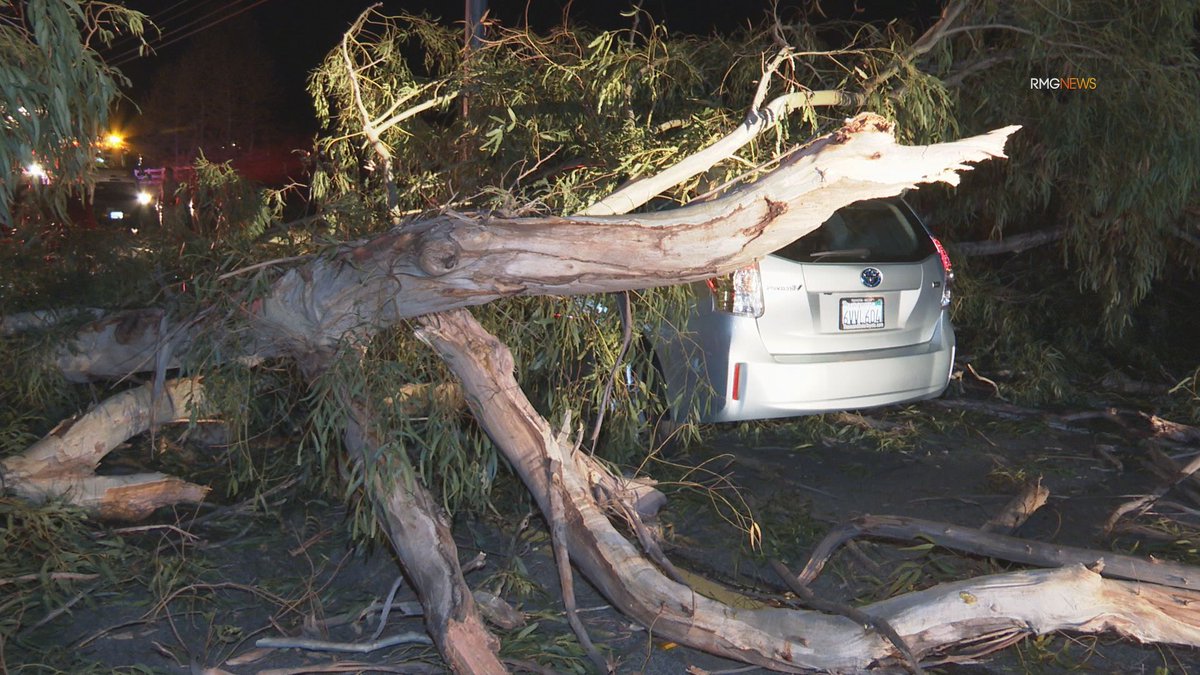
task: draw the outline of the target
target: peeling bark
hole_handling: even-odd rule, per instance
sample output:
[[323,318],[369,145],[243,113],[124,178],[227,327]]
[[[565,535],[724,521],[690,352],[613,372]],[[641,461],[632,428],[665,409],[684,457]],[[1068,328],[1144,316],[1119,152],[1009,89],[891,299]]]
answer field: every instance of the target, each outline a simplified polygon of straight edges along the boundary
[[181,503],[195,503],[203,500],[210,489],[159,473],[143,473],[125,476],[99,476],[94,473],[102,458],[123,442],[160,424],[185,421],[202,410],[206,402],[200,378],[183,378],[167,382],[156,399],[151,385],[134,388],[110,397],[78,418],[65,421],[22,454],[0,460],[0,482],[20,496],[33,501],[62,498],[109,519],[136,520],[146,517],[158,507]]

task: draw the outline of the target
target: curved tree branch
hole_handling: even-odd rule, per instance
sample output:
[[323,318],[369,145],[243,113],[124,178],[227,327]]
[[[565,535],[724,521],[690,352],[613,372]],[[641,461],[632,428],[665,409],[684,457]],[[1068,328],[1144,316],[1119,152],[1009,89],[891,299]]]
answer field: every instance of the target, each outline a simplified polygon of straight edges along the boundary
[[1017,253],[1058,241],[1065,236],[1066,230],[1062,227],[1048,229],[1014,235],[1001,240],[951,243],[951,247],[959,254],[969,257],[998,255],[1008,253]]

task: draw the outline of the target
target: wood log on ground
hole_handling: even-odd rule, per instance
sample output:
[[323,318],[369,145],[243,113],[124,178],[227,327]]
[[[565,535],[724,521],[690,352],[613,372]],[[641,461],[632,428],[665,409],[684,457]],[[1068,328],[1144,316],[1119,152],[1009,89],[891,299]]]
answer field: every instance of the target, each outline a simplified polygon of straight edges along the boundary
[[985,532],[1011,534],[1024,524],[1033,513],[1045,505],[1050,495],[1049,489],[1043,486],[1040,479],[1024,486],[1019,493],[1015,496],[996,514],[985,523],[980,529]]
[[32,501],[61,498],[110,519],[137,520],[147,516],[160,506],[201,501],[208,492],[208,488],[159,473],[141,473],[123,476],[99,476],[94,473],[101,460],[120,444],[160,424],[183,421],[202,413],[205,402],[203,386],[199,378],[181,378],[166,382],[157,397],[151,384],[124,391],[100,403],[78,418],[65,421],[23,453],[0,461],[0,482],[17,494]]

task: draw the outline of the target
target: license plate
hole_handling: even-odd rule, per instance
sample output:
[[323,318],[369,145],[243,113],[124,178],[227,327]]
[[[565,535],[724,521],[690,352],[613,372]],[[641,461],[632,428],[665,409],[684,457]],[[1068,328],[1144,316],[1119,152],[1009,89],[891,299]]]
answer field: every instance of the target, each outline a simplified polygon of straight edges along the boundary
[[840,319],[839,326],[840,330],[860,330],[884,328],[884,299],[880,297],[861,297],[859,298],[844,298],[840,300]]

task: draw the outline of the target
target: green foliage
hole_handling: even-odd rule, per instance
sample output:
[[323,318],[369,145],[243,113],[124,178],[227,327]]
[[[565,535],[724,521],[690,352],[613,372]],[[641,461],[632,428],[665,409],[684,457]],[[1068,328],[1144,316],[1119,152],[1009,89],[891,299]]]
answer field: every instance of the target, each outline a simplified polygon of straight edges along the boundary
[[[436,385],[446,386],[450,379],[441,362],[408,332],[395,331],[379,335],[363,350],[347,350],[311,383],[306,401],[310,410],[299,462],[311,461],[307,455],[314,455],[331,470],[325,475],[331,489],[344,491],[355,506],[350,529],[356,538],[373,538],[380,533],[367,499],[370,486],[377,481],[420,480],[441,493],[445,506],[452,512],[462,506],[478,507],[485,503],[498,467],[498,458],[486,436],[465,418],[465,407],[456,393],[441,394]],[[348,416],[352,405],[363,411],[364,432],[378,442],[369,443],[366,456],[347,458],[342,450],[342,434],[351,421]]]
[[245,245],[258,239],[272,223],[279,221],[284,207],[282,191],[260,190],[235,171],[229,162],[213,163],[202,156],[194,162],[195,178],[191,185],[192,227],[198,229],[203,236],[229,244]]
[[500,654],[503,658],[533,662],[546,668],[547,672],[582,674],[590,672],[585,652],[575,636],[569,629],[565,618],[548,612],[538,612],[531,618],[536,619],[525,626],[502,634]]
[[82,510],[55,503],[30,505],[14,498],[0,497],[0,576],[7,584],[0,596],[0,649],[18,637],[22,630],[31,627],[48,611],[63,604],[85,584],[114,581],[127,573],[124,567],[133,554],[118,537],[95,541]]
[[1180,419],[1187,423],[1194,424],[1200,423],[1200,368],[1197,368],[1188,376],[1177,383],[1170,391],[1172,408],[1174,413],[1169,417],[1173,419]]
[[[974,3],[959,20],[965,30],[942,45],[935,74],[953,84],[961,127],[970,134],[1013,122],[1023,125],[1008,149],[1010,160],[981,167],[948,204],[942,221],[957,240],[981,239],[1058,226],[1066,229],[1059,262],[1041,276],[1051,277],[1065,269],[1079,289],[1095,297],[1100,321],[1092,322],[1102,338],[1118,336],[1130,325],[1132,312],[1159,283],[1196,273],[1200,250],[1174,234],[1189,225],[1184,213],[1200,198],[1200,59],[1195,51],[1200,3],[1190,0],[1131,5],[1103,0]],[[1051,77],[1091,79],[1096,88],[1033,89],[1030,79]]]
[[[1038,404],[1061,400],[1071,388],[1068,377],[1072,367],[1103,367],[1103,354],[1087,349],[1096,338],[1097,323],[1088,319],[1099,311],[1095,298],[1082,297],[1070,278],[1049,279],[1041,267],[1055,264],[1052,256],[1035,253],[1010,263],[1008,267],[988,267],[970,260],[956,266],[956,275],[953,316],[960,343],[959,360],[999,381],[1000,395],[1022,403]],[[1062,345],[1074,345],[1075,352],[1068,363]]]
[[[596,32],[563,26],[544,35],[496,26],[494,37],[464,60],[458,46],[459,32],[418,16],[387,17],[373,12],[315,72],[309,83],[319,117],[330,131],[321,142],[322,160],[313,184],[316,198],[335,201],[354,194],[362,204],[379,206],[385,197],[384,176],[364,135],[364,119],[369,119],[392,154],[397,206],[406,210],[487,208],[520,213],[571,213],[589,205],[627,179],[657,172],[740,124],[762,73],[762,54],[776,50],[771,30],[743,30],[727,37],[672,36],[658,23],[643,31]],[[888,41],[896,37],[879,31],[863,32],[864,46],[830,53],[806,23],[783,28],[794,49],[807,53],[787,65],[780,81],[813,89],[836,88],[846,83],[842,54],[874,63],[892,54]],[[664,203],[684,202],[776,155],[781,146],[765,140],[746,149],[740,158],[664,195]],[[459,110],[391,126],[381,122],[437,92],[464,91]],[[936,82],[912,70],[900,80],[921,79],[907,89],[906,100],[925,101],[927,107],[911,106],[925,126],[941,129],[948,123],[943,110],[927,102],[938,100]],[[844,117],[846,111],[809,111],[801,124],[781,119],[779,144],[803,140]],[[424,55],[421,62],[409,62],[413,53]],[[354,62],[356,78],[346,67]]]
[[[13,207],[19,192],[29,208],[52,207],[60,214],[65,212],[67,196],[92,180],[95,163],[95,145],[106,130],[109,109],[125,80],[119,71],[103,62],[93,46],[96,42],[108,44],[119,34],[141,35],[145,26],[145,15],[118,5],[90,0],[0,0],[0,93],[0,205],[0,224],[14,224]],[[37,161],[50,177],[47,185],[22,175],[23,169]]]

